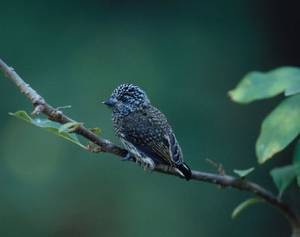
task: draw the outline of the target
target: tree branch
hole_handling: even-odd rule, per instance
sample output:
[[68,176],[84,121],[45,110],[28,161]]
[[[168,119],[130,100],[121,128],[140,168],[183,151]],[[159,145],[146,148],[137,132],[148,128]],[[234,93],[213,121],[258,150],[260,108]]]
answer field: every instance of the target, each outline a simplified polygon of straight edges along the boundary
[[[284,202],[269,191],[257,184],[243,179],[227,175],[216,174],[192,170],[192,175],[191,179],[215,184],[224,187],[230,187],[249,192],[262,199],[280,211],[288,220],[293,230],[293,236],[299,236],[300,230],[300,220],[294,211]],[[11,80],[28,99],[30,100],[34,107],[32,114],[36,115],[43,112],[49,119],[62,124],[69,122],[73,122],[74,120],[64,114],[59,110],[53,107],[46,102],[44,98],[40,95],[15,72],[13,68],[8,66],[5,62],[0,59],[0,70],[3,71],[7,78]],[[100,151],[110,153],[120,157],[125,157],[128,153],[128,151],[114,144],[108,140],[99,137],[83,125],[79,125],[74,132],[80,135],[100,147]],[[158,165],[155,169],[155,171],[170,175],[178,176],[174,169],[172,167],[165,165]]]

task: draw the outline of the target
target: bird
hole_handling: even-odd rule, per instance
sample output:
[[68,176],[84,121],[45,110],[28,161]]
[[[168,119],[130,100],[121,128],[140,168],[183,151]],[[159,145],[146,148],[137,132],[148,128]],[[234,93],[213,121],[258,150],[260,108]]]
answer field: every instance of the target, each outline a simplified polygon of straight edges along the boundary
[[152,105],[146,93],[139,86],[131,84],[122,84],[113,90],[112,94],[103,103],[107,106],[112,109],[112,121],[114,130],[116,135],[121,141],[123,145],[129,152],[123,160],[128,160],[134,157],[134,159],[145,169],[153,170],[158,164],[164,164],[173,167],[178,175],[187,180],[191,179],[191,170],[188,165],[184,162],[181,148],[169,123],[166,117],[159,109]]

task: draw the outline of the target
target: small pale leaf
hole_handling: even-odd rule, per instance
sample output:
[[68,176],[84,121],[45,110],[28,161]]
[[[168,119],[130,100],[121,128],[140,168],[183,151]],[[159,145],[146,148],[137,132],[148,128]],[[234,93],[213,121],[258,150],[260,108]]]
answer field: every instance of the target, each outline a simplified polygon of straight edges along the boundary
[[240,103],[249,103],[256,100],[268,98],[275,96],[281,93],[285,92],[285,95],[291,95],[299,93],[300,87],[300,69],[296,67],[282,67],[266,72],[251,72],[246,75],[240,82],[235,89],[229,91],[229,95],[233,101]]
[[91,128],[90,131],[91,131],[97,135],[99,135],[101,133],[101,129],[98,127],[94,127],[96,128]]
[[66,132],[72,132],[81,125],[80,123],[76,122],[70,122],[66,123],[60,126],[58,131],[59,133]]
[[236,170],[238,169],[233,170],[234,172],[235,173],[241,177],[242,178],[243,178],[247,176],[255,170],[255,169],[254,167],[250,167],[252,168],[241,170]]
[[258,198],[252,198],[248,199],[241,203],[233,210],[232,215],[231,214],[232,219],[236,218],[243,210],[252,205],[260,202],[263,202],[263,200]]
[[27,122],[31,123],[32,121],[31,117],[24,111],[18,111],[14,113],[10,112],[9,115],[16,117]]
[[278,167],[280,168],[275,168],[272,170],[271,171],[271,175],[276,186],[279,192],[280,197],[283,193],[296,178],[297,176],[297,166],[295,165],[287,165],[289,166]]
[[256,152],[258,159],[258,163],[263,163],[269,159],[275,154],[282,150],[298,136],[300,132],[300,95],[298,94],[286,99],[280,104],[267,116],[263,122],[261,127],[261,131],[258,139],[256,143]]
[[37,118],[33,119],[24,111],[18,111],[14,113],[8,113],[11,115],[27,122],[38,127],[42,128],[55,134],[56,135],[61,137],[85,149],[87,148],[82,144],[80,142],[76,134],[72,133],[64,132],[66,131],[59,132],[59,130],[62,125],[53,121],[47,119],[41,118]]

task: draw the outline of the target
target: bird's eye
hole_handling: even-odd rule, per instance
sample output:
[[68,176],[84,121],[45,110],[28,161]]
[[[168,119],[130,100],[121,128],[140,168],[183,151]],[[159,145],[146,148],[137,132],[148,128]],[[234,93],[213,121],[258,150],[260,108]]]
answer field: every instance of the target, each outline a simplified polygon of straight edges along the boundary
[[120,99],[122,102],[127,102],[129,98],[129,96],[127,95],[122,96]]

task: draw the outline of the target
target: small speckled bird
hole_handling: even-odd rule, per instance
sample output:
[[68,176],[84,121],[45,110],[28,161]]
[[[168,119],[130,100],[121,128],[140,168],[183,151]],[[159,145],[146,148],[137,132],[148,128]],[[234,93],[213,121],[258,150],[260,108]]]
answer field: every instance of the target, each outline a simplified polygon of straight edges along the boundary
[[154,169],[156,164],[166,164],[174,167],[178,174],[188,180],[191,178],[191,169],[184,163],[181,149],[173,132],[164,114],[151,104],[145,92],[137,86],[130,84],[122,84],[114,90],[112,94],[107,100],[102,103],[112,108],[112,116],[113,126],[117,135],[120,139],[124,146],[130,153],[126,158],[128,159],[132,156],[145,168]]

